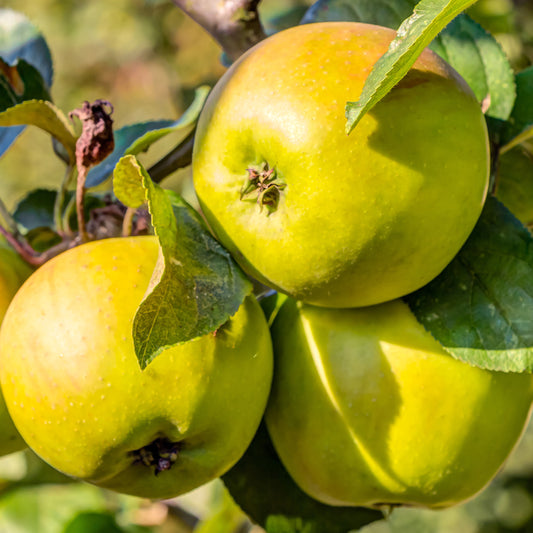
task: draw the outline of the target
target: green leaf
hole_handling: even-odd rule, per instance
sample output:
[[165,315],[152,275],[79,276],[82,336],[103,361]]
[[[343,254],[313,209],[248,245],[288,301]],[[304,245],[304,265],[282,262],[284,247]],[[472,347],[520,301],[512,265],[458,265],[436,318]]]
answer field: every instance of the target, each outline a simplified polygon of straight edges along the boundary
[[223,485],[221,484],[222,493],[220,502],[211,502],[209,512],[194,528],[194,533],[237,533],[245,528],[247,521],[247,517],[235,503]]
[[71,161],[75,161],[75,150],[76,140],[71,126],[62,112],[49,101],[29,100],[7,109],[0,113],[0,126],[27,125],[34,125],[47,132],[57,139],[65,148]]
[[268,533],[343,533],[360,528],[364,525],[384,517],[381,512],[364,508],[328,506],[311,498],[301,491],[283,467],[275,452],[264,423],[263,423],[245,454],[231,470],[222,476],[222,480],[241,509],[255,522],[266,529]]
[[307,6],[298,3],[294,5],[286,5],[282,4],[273,6],[272,10],[266,9],[265,12],[266,5],[261,14],[261,21],[267,35],[269,35],[289,28],[298,25],[307,10]]
[[[57,243],[57,239],[61,240],[58,234],[53,231],[55,227],[55,217],[54,213],[57,191],[45,189],[35,189],[26,194],[17,205],[13,213],[13,217],[21,230],[26,232],[25,237],[36,251],[42,251]],[[86,194],[84,201],[84,211],[87,220],[95,208],[103,208],[106,204],[103,195],[91,194]],[[74,209],[70,214],[68,223],[71,229],[77,230],[77,217]],[[68,208],[69,202],[74,195],[74,191],[68,191],[65,196],[63,216]]]
[[0,58],[0,100],[2,104],[0,111],[24,101],[32,99],[39,99],[50,100],[49,94],[42,77],[38,70],[24,60],[18,60],[12,67]]
[[261,306],[266,318],[268,325],[271,326],[279,311],[284,303],[288,297],[284,294],[276,292],[272,292],[259,300]]
[[496,195],[524,225],[533,228],[533,155],[520,145],[506,152],[500,156],[498,164],[498,171]]
[[195,96],[192,103],[181,117],[168,126],[150,131],[139,137],[134,141],[126,151],[125,155],[131,154],[136,155],[147,150],[153,143],[165,136],[176,131],[182,130],[195,124],[205,103],[211,87],[203,85],[197,88],[195,92]]
[[301,22],[303,24],[316,22],[337,21],[347,21],[360,22],[379,25],[395,29],[399,27],[403,21],[411,15],[418,0],[318,0],[308,9]]
[[412,15],[402,23],[398,30],[396,38],[392,42],[387,52],[380,58],[367,78],[358,102],[348,102],[346,108],[347,123],[346,128],[347,134],[352,131],[364,114],[368,111],[390,91],[405,75],[423,50],[446,25],[462,11],[475,2],[475,0],[421,0],[417,5]]
[[[515,90],[514,75],[508,60],[498,42],[477,23],[464,13],[452,20],[434,39],[428,46],[449,63],[467,82],[474,92],[479,102],[488,105],[487,114],[495,118],[506,120],[512,110],[516,94]],[[320,0],[310,7],[301,23],[327,21],[349,21],[369,23],[389,27],[396,30],[412,12],[418,0]]]
[[[43,96],[45,90],[47,95],[53,79],[53,70],[51,54],[47,44],[40,32],[24,15],[10,9],[0,9],[0,57],[9,65],[16,64],[17,60],[23,60],[37,70],[37,75],[32,73],[31,78],[36,81],[40,89],[39,94],[34,94],[35,85],[30,80],[26,80],[26,99],[49,99],[49,96]],[[0,129],[0,156],[8,149],[25,127],[19,126]],[[6,104],[6,76],[0,76],[0,110],[17,103],[22,100],[15,97],[11,103]],[[30,85],[34,85],[32,91],[28,90]]]
[[61,236],[49,227],[38,227],[27,232],[24,236],[27,242],[36,252],[41,253],[62,242]]
[[113,514],[109,513],[91,512],[81,512],[74,517],[66,526],[63,531],[63,533],[124,533],[123,529],[119,527]]
[[54,206],[57,196],[57,192],[53,190],[43,189],[37,189],[28,193],[17,205],[13,214],[13,217],[18,224],[22,226],[27,230],[34,229],[40,227],[52,227],[54,223]]
[[204,104],[210,89],[206,86],[201,86],[196,89],[194,101],[178,120],[162,120],[139,123],[126,126],[115,131],[115,147],[112,153],[101,163],[90,170],[87,177],[86,187],[90,188],[99,185],[109,177],[121,157],[125,155],[135,155],[148,150],[151,145],[162,138],[170,134],[191,128],[196,121]]
[[[26,100],[37,99],[50,100],[48,90],[42,77],[38,70],[24,60],[18,60],[14,66],[10,66],[0,58],[0,112]],[[3,155],[23,130],[25,126],[16,126],[12,127],[0,127],[0,156]]]
[[533,371],[533,260],[533,237],[510,212],[506,207],[493,197],[489,197],[476,227],[458,255],[439,276],[423,288],[404,298],[417,318],[451,355],[458,359],[481,368],[509,372]]
[[23,85],[23,92],[19,95],[17,97],[18,102],[35,99],[50,100],[50,95],[44,79],[38,69],[23,59],[18,59],[11,69],[16,70],[21,82]]
[[57,533],[62,531],[66,523],[77,513],[84,510],[100,510],[105,511],[107,503],[103,491],[96,487],[86,484],[73,484],[64,485],[53,485],[31,486],[6,493],[0,500],[0,532],[13,533],[17,532],[32,533]]
[[515,79],[516,83],[516,91],[517,95],[515,104],[513,109],[503,136],[502,142],[503,146],[500,152],[504,153],[533,136],[533,65],[517,74]]
[[498,42],[477,23],[464,14],[457,17],[447,25],[431,44],[430,47],[451,65],[465,80],[472,89],[480,103],[484,106],[486,115],[497,119],[504,120],[508,119],[512,111],[516,96],[514,74],[507,58]]
[[47,87],[51,88],[53,77],[53,68],[51,54],[48,46],[44,38],[38,28],[26,17],[23,14],[10,9],[0,9],[0,55],[7,63],[12,64],[17,60],[22,59],[37,68],[45,82]]
[[210,234],[199,215],[179,196],[163,189],[154,183],[134,156],[129,155],[122,158],[117,165],[114,174],[115,193],[121,202],[135,209],[147,201],[152,218],[152,224],[160,242],[164,264],[159,265],[152,280],[153,289],[141,304],[134,319],[133,332],[135,349],[140,365],[143,369],[166,348],[213,332],[227,321],[238,309],[246,295],[251,292],[251,284],[227,252]]

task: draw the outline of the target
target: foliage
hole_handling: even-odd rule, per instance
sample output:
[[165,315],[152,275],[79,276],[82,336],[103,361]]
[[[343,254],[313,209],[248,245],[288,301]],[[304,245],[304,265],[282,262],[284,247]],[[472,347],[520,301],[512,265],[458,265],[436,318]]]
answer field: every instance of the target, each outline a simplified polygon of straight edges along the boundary
[[[85,211],[109,209],[109,198],[120,200],[130,210],[140,208],[134,221],[141,227],[145,205],[152,217],[144,230],[159,234],[165,265],[154,276],[153,287],[137,314],[134,335],[142,368],[149,364],[165,347],[215,330],[232,314],[253,285],[211,235],[202,220],[180,194],[194,202],[188,178],[188,141],[209,89],[193,89],[205,83],[213,84],[223,72],[218,50],[193,22],[164,0],[95,2],[84,5],[47,0],[39,5],[12,0],[0,12],[0,153],[5,176],[0,191],[14,218],[2,207],[2,217],[13,225],[18,242],[27,242],[38,256],[49,254],[68,233],[74,239],[74,189],[77,132],[64,111],[103,95],[115,104],[115,151],[88,173]],[[533,8],[526,2],[471,0],[319,0],[310,7],[310,2],[266,2],[262,15],[269,33],[296,23],[307,7],[302,23],[326,20],[356,20],[398,28],[398,37],[372,73],[362,93],[347,103],[347,131],[353,131],[361,117],[395,85],[427,44],[450,63],[471,86],[487,117],[493,158],[491,192],[480,221],[463,249],[435,281],[405,298],[418,319],[453,356],[477,366],[508,372],[532,371],[533,329],[529,318],[533,312],[532,268],[533,180]],[[378,511],[329,508],[306,497],[286,475],[262,427],[246,455],[223,479],[228,491],[220,483],[207,489],[209,504],[200,524],[193,514],[201,514],[187,497],[159,506],[75,483],[52,471],[28,452],[16,454],[0,462],[0,531],[81,533],[101,530],[108,533],[185,531],[230,532],[251,530],[251,519],[270,532],[342,533],[359,527],[364,533],[422,531],[527,531],[533,522],[533,467],[504,470],[487,491],[467,504],[438,514],[406,509],[395,511],[384,521]],[[531,428],[516,454],[523,466],[533,448]],[[280,307],[277,295],[262,302],[267,316]],[[175,192],[165,192],[156,182],[165,178]],[[192,305],[173,313],[184,299]],[[185,266],[176,264],[175,257],[188,258]],[[11,8],[28,12],[30,19],[7,8]],[[139,519],[148,508],[152,518]],[[113,192],[109,181],[114,168]],[[42,132],[34,143],[36,128]],[[107,47],[95,46],[103,39]]]

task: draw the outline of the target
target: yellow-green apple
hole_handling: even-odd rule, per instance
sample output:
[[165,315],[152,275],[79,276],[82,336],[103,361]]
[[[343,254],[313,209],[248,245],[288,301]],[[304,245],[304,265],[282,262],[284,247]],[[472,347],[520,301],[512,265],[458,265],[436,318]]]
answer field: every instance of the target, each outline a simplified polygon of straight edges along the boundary
[[[32,270],[2,238],[0,241],[0,324],[12,299],[19,288],[27,277],[31,274]],[[12,421],[6,408],[3,396],[0,390],[0,456],[8,454],[25,448],[26,445],[14,426]]]
[[345,133],[345,104],[358,99],[369,72],[395,36],[394,30],[350,21],[300,25],[274,35],[253,47],[229,69],[213,89],[202,112],[196,133],[193,160],[193,180],[200,204],[213,231],[248,273],[270,287],[312,304],[329,307],[356,307],[387,301],[416,290],[440,273],[462,246],[479,217],[488,186],[489,154],[485,118],[470,88],[454,70],[430,50],[424,51],[404,79],[362,119],[350,136]]
[[517,442],[527,422],[533,397],[533,377],[529,374],[505,373],[480,369],[455,359],[427,332],[401,300],[359,309],[329,309],[310,306],[288,299],[276,317],[272,327],[275,361],[272,391],[266,413],[267,428],[282,462],[297,484],[312,497],[328,504],[378,507],[401,505],[443,508],[470,499],[490,482]]
[[272,350],[269,332],[264,316],[255,298],[248,296],[234,316],[216,332],[167,349],[142,372],[135,356],[132,335],[132,320],[147,289],[157,260],[159,245],[154,236],[100,240],[82,245],[57,256],[38,269],[16,295],[6,315],[0,337],[0,375],[7,406],[18,430],[32,449],[53,467],[66,474],[117,491],[149,498],[168,498],[188,491],[222,474],[240,458],[251,440],[262,417],[271,383]]

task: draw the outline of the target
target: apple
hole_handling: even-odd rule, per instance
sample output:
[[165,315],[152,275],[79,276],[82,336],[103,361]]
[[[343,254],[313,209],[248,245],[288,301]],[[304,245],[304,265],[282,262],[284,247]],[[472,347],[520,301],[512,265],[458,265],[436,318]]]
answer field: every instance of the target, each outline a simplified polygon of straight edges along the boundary
[[420,288],[442,271],[462,246],[479,217],[488,187],[489,149],[485,118],[469,86],[450,66],[429,50],[425,50],[405,78],[363,118],[350,136],[345,133],[345,104],[358,99],[369,72],[395,36],[394,30],[350,21],[300,25],[276,34],[256,45],[230,68],[213,89],[199,118],[193,155],[193,178],[200,205],[214,233],[235,257],[245,271],[263,283],[307,303],[329,307],[359,307],[391,300]]
[[455,359],[443,349],[415,318],[405,303],[399,300],[365,308],[347,309],[328,309],[311,306],[288,299],[277,315],[272,326],[275,361],[272,391],[266,413],[266,423],[274,445],[284,466],[301,489],[313,498],[330,505],[384,507],[403,505],[443,509],[471,498],[490,482],[518,441],[527,423],[533,398],[533,377],[529,374],[504,373],[480,369]]
[[238,460],[249,444],[262,418],[270,387],[272,370],[272,349],[268,327],[260,307],[254,297],[248,296],[234,316],[215,332],[167,349],[142,372],[135,356],[132,337],[132,320],[147,288],[158,257],[159,245],[154,236],[109,239],[87,243],[63,253],[46,263],[33,274],[17,294],[5,317],[0,336],[0,377],[7,405],[16,426],[27,443],[40,457],[62,473],[116,491],[148,498],[169,498],[188,491],[222,474]]
[[[19,288],[27,277],[31,274],[32,270],[8,244],[2,239],[0,239],[0,324],[12,299]],[[0,392],[0,456],[24,449],[26,445],[16,429],[8,413],[2,393]]]

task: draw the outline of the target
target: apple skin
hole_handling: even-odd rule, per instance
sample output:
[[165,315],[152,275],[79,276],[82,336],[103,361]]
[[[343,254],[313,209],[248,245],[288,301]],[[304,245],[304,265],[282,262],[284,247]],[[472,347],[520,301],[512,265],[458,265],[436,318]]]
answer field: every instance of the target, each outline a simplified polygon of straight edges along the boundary
[[[327,307],[357,307],[388,301],[418,289],[440,273],[462,246],[480,215],[488,187],[489,147],[485,121],[478,102],[462,78],[432,51],[425,50],[405,78],[365,116],[350,135],[345,134],[345,103],[357,100],[372,66],[388,47],[396,32],[386,28],[353,22],[331,22],[298,26],[275,34],[252,48],[226,72],[209,96],[198,123],[193,156],[193,179],[199,202],[213,231],[249,274],[265,284],[304,302]],[[286,184],[279,196],[279,204],[272,214],[252,197],[239,198],[250,168],[259,169],[264,162],[273,167],[280,182]]]
[[[26,278],[32,273],[32,269],[19,256],[3,239],[0,239],[0,324],[12,299]],[[3,396],[0,390],[0,457],[26,448],[26,445],[16,429],[7,410]]]
[[[169,498],[188,491],[222,474],[238,460],[248,446],[262,418],[270,387],[272,371],[272,349],[268,326],[255,298],[248,296],[234,316],[216,332],[166,350],[142,372],[135,357],[131,331],[134,314],[144,295],[157,259],[159,247],[155,237],[131,237],[91,242],[68,251],[47,262],[32,275],[17,294],[8,310],[0,336],[0,376],[7,404],[16,426],[32,450],[56,469],[70,476],[116,491],[148,498]],[[144,465],[135,452],[159,439],[165,439],[177,445],[177,459],[170,469],[156,473],[155,468]]]
[[479,369],[452,358],[416,320],[405,303],[400,300],[362,309],[328,309],[309,306],[287,299],[272,325],[275,367],[272,391],[266,413],[266,423],[274,445],[286,469],[303,491],[326,504],[377,507],[402,505],[442,509],[469,499],[485,487],[498,471],[520,437],[528,421],[533,394],[533,377],[529,374],[509,374]]

